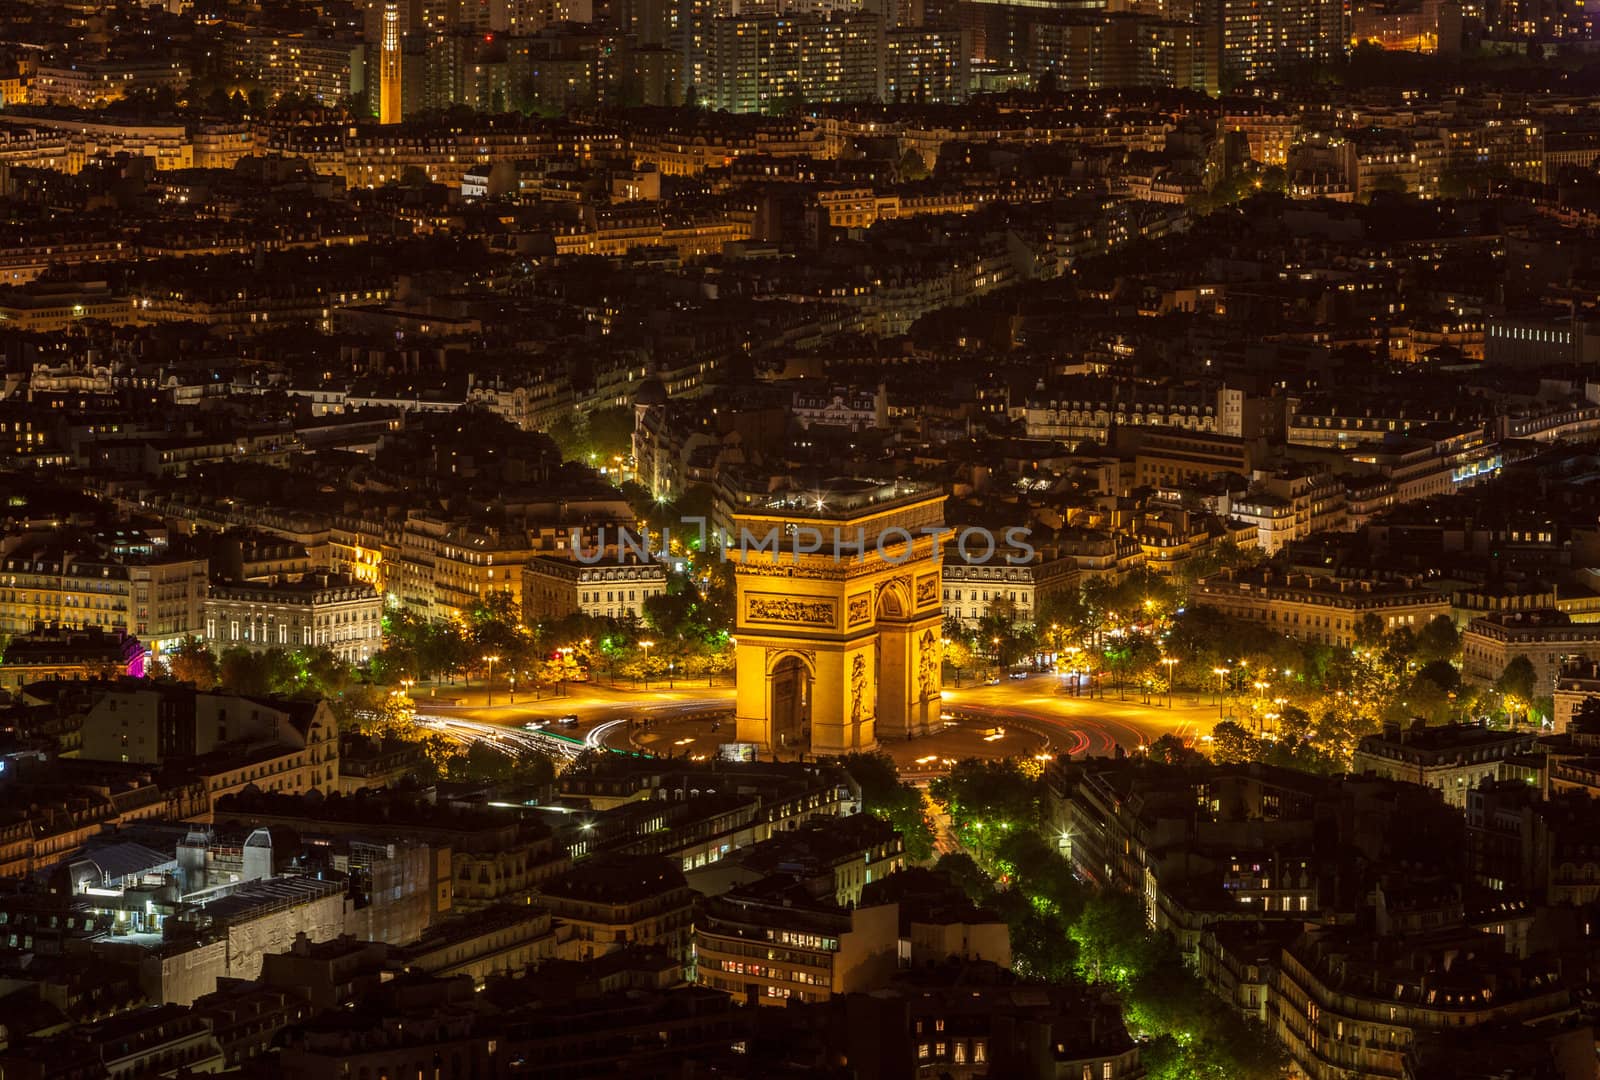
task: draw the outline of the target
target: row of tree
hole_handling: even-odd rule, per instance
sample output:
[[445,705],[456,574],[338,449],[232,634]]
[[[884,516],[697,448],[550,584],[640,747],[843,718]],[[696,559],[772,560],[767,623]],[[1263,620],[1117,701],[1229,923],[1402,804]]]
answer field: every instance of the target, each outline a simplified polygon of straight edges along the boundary
[[1061,674],[1073,673],[1089,693],[1141,694],[1152,704],[1162,695],[1185,695],[1191,705],[1208,698],[1231,723],[1212,735],[1224,754],[1241,752],[1235,728],[1253,736],[1245,745],[1260,758],[1321,770],[1344,768],[1359,739],[1378,730],[1384,721],[1444,723],[1488,716],[1518,721],[1551,714],[1549,698],[1539,694],[1534,668],[1526,657],[1515,657],[1492,686],[1468,685],[1459,674],[1461,639],[1453,619],[1443,615],[1422,626],[1390,629],[1374,614],[1361,617],[1347,646],[1297,639],[1266,626],[1187,604],[1184,582],[1142,570],[1114,584],[1093,580],[1080,589],[1046,597],[1030,618],[1008,600],[993,600],[980,620],[946,619],[944,657],[956,673],[1048,662]]
[[368,664],[372,680],[388,685],[453,683],[461,679],[494,677],[495,682],[537,695],[567,682],[599,677],[634,681],[716,678],[733,670],[732,641],[717,599],[708,597],[692,574],[671,575],[668,593],[643,601],[643,618],[607,618],[575,614],[559,620],[526,623],[509,594],[493,595],[461,620],[428,620],[401,610],[385,616],[385,648]]
[[940,857],[936,866],[961,884],[975,903],[1000,915],[1010,927],[1014,965],[1020,973],[1050,983],[1116,993],[1131,1032],[1148,1038],[1140,1050],[1143,1063],[1152,1080],[1265,1080],[1281,1076],[1285,1056],[1263,1027],[1248,1022],[1208,992],[1185,964],[1171,936],[1151,930],[1137,898],[1122,893],[1094,890],[1079,879],[1046,823],[1044,781],[1037,762],[967,760],[930,786],[930,799],[949,816],[952,833],[964,851]]
[[368,738],[383,746],[409,745],[418,749],[420,779],[488,779],[535,784],[547,783],[555,774],[551,760],[531,753],[515,758],[485,743],[475,742],[465,748],[417,722],[414,700],[408,693],[375,685],[326,648],[248,650],[234,646],[218,654],[194,637],[184,640],[146,671],[149,679],[182,682],[202,690],[218,690],[245,696],[270,696],[327,700],[343,734]]

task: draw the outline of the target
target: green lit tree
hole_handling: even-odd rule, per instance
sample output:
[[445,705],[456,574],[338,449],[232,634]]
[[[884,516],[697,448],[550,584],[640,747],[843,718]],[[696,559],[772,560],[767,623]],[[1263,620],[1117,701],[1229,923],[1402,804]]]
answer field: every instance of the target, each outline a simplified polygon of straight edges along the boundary
[[887,754],[853,754],[840,759],[840,763],[861,787],[864,809],[892,824],[902,837],[908,860],[919,863],[929,862],[933,855],[933,832],[922,793],[915,787],[902,781],[892,759]]
[[1508,664],[1496,682],[1495,688],[1502,698],[1502,706],[1508,717],[1526,716],[1536,700],[1537,672],[1531,661],[1526,655],[1518,654]]
[[1417,635],[1415,657],[1418,662],[1425,665],[1434,662],[1449,663],[1459,658],[1461,645],[1459,632],[1453,619],[1445,615],[1439,615],[1425,625]]
[[1226,720],[1214,725],[1212,732],[1211,752],[1213,760],[1219,764],[1235,764],[1259,759],[1261,751],[1260,741],[1240,724]]

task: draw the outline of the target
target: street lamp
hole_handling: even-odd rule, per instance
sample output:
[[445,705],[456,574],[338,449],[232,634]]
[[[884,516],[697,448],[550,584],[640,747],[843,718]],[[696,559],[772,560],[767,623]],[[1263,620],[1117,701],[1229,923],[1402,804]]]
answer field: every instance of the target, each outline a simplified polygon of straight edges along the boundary
[[557,649],[556,652],[560,659],[558,667],[557,692],[558,696],[564,696],[566,692],[565,685],[568,674],[568,667],[572,662],[573,646],[564,646]]
[[1173,688],[1174,670],[1179,660],[1174,657],[1163,657],[1160,662],[1167,668],[1168,692],[1168,706],[1170,710],[1173,706]]
[[639,643],[641,648],[645,651],[644,676],[644,683],[645,689],[648,689],[649,672],[649,651],[656,643],[650,640],[644,640]]
[[1218,695],[1219,719],[1223,716],[1224,698],[1225,697],[1223,680],[1229,673],[1228,669],[1221,667],[1213,668],[1213,674],[1217,676],[1218,682]]
[[996,675],[997,681],[1001,676],[1000,638],[996,636],[991,639],[994,651],[994,655],[996,664]]
[[415,685],[415,680],[410,678],[402,678],[400,681],[403,691],[404,696],[410,697],[411,687]]
[[942,636],[940,640],[941,648],[940,656],[941,666],[945,663],[950,663],[953,670],[954,685],[959,688],[961,684],[961,671],[959,665],[950,660],[950,653],[953,642],[951,638]]
[[486,684],[487,698],[486,707],[492,707],[492,679],[493,665],[502,658],[497,655],[487,655],[481,658],[486,662],[487,666]]

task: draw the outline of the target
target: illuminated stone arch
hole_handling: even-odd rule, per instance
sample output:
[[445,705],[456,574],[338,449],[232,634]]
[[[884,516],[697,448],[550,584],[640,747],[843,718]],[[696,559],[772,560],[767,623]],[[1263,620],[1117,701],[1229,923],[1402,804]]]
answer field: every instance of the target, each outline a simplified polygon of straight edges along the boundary
[[[930,529],[943,527],[942,493],[857,484],[857,498],[832,499],[816,496],[735,515],[733,550],[737,603],[735,618],[738,740],[754,743],[778,756],[838,754],[876,749],[881,739],[907,739],[933,730],[939,718],[942,603],[942,574]],[[795,537],[815,534],[828,538],[823,551],[795,553]],[[836,554],[831,541],[835,534],[845,539],[844,550]],[[747,535],[756,541],[740,550],[738,538]],[[778,545],[760,543],[769,536],[782,538]],[[864,539],[860,555],[851,545]]]

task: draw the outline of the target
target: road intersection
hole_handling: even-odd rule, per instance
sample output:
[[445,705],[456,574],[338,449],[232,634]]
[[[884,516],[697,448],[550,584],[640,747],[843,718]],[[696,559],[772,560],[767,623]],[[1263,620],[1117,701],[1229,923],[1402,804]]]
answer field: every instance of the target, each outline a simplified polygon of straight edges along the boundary
[[[1055,679],[1041,676],[944,691],[945,731],[924,738],[882,745],[904,770],[914,774],[939,772],[948,761],[971,756],[1015,756],[1021,754],[1110,755],[1119,748],[1131,753],[1167,733],[1191,742],[1209,732],[1217,717],[1214,708],[1180,694],[1169,708],[1165,698],[1123,700],[1115,694],[1093,698],[1062,693]],[[503,747],[524,745],[569,757],[584,748],[606,747],[690,758],[710,756],[719,744],[735,741],[732,726],[733,689],[729,686],[615,687],[594,683],[572,685],[566,694],[513,703],[500,697],[491,707],[480,690],[450,702],[418,696],[418,717],[460,739],[484,738]],[[532,735],[495,736],[495,728],[526,732],[533,726]],[[577,717],[576,724],[563,724],[564,717]]]

